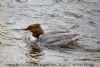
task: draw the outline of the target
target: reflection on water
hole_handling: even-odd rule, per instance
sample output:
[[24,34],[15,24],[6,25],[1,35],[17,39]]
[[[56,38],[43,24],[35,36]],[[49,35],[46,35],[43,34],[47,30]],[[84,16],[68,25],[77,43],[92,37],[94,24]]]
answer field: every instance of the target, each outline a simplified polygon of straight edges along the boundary
[[43,54],[42,53],[42,49],[40,48],[35,48],[32,46],[31,45],[30,50],[28,54],[29,54],[28,57],[29,55],[31,59],[29,61],[30,63],[34,63],[35,64],[39,63],[40,59],[41,61],[41,57]]
[[41,59],[42,55],[43,55],[42,48],[39,47],[35,42],[36,41],[32,41],[31,42],[30,37],[29,35],[31,34],[27,34],[26,32],[26,34],[23,40],[24,40],[24,42],[28,45],[26,45],[28,52],[26,54],[27,57],[29,58],[28,63],[31,63],[38,64]]

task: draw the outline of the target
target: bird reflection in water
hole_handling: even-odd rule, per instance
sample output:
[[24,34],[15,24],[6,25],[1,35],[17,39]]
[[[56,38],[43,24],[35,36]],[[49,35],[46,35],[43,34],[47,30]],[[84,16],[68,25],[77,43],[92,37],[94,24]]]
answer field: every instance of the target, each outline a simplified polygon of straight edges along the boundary
[[42,58],[43,52],[42,54],[42,49],[41,48],[37,48],[33,46],[32,46],[30,47],[29,48],[29,52],[27,56],[29,57],[29,63],[31,63],[38,64]]
[[27,47],[26,47],[28,52],[27,53],[26,55],[29,59],[28,63],[38,64],[42,57],[43,53],[41,48],[36,45],[38,44],[36,44],[30,40],[30,36],[27,35],[29,34],[25,35],[25,37],[24,41],[27,45]]

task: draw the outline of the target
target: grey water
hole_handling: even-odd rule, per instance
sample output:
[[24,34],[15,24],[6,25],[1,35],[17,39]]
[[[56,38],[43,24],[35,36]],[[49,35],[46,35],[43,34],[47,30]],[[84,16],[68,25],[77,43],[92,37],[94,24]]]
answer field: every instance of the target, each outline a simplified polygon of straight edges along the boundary
[[[0,0],[0,64],[4,64],[9,66],[12,65],[18,65],[16,64],[23,65],[39,64],[44,65],[53,64],[57,66],[58,65],[59,67],[59,64],[63,66],[63,65],[73,67],[71,66],[75,66],[76,63],[77,65],[77,67],[81,67],[83,63],[84,67],[98,67],[100,66],[99,62],[100,64],[100,0]],[[34,48],[33,53],[30,54],[31,49],[28,45],[32,44],[33,38],[31,35],[31,33],[23,31],[17,30],[12,30],[15,29],[19,29],[26,28],[29,24],[40,23],[43,28],[45,31],[46,32],[59,31],[63,31],[81,34],[76,38],[80,39],[76,42],[78,42],[78,46],[79,45],[85,49],[69,49],[65,48],[51,49],[46,48],[42,49],[36,49],[37,51],[37,53],[36,53]]]

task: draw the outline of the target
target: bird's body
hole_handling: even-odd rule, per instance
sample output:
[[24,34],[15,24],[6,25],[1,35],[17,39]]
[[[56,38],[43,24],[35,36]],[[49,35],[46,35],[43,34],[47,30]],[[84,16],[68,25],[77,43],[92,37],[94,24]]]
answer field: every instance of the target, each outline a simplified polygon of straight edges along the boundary
[[77,34],[73,34],[64,32],[57,32],[53,33],[47,33],[41,36],[37,41],[37,44],[38,42],[40,46],[53,47],[68,47],[69,45],[73,45],[74,42],[75,44],[76,39],[73,38],[76,36],[77,36]]
[[[32,36],[36,38],[37,38],[36,43],[38,46],[42,46],[51,47],[70,47],[70,44],[72,46],[76,40],[74,39],[73,39],[77,34],[68,33],[61,31],[57,32],[45,33],[44,32],[40,25],[41,24],[32,24],[34,25],[30,25],[25,29],[22,30],[30,30],[31,33],[32,31]],[[41,35],[41,36],[40,37],[40,35]]]

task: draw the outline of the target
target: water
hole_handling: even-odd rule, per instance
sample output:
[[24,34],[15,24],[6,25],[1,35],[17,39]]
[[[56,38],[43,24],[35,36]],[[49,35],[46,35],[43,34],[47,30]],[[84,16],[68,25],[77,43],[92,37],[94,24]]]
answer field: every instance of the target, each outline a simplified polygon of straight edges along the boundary
[[[79,65],[80,64],[88,64],[87,66],[85,65],[84,67],[99,67],[100,59],[100,22],[99,24],[100,18],[100,8],[99,10],[100,5],[100,1],[98,0],[66,0],[60,1],[60,0],[56,2],[56,0],[52,1],[53,0],[6,0],[1,0],[0,3],[0,63],[3,64],[11,65],[15,64],[24,65],[38,64],[38,63],[43,65],[52,64],[56,65],[63,64],[63,65],[66,64],[66,66],[72,66],[76,64],[77,63],[79,67],[83,65]],[[62,30],[67,32],[69,31],[71,32],[80,34],[80,36],[76,37],[80,40],[78,42],[80,46],[88,50],[78,49],[57,49],[59,50],[52,49],[48,49],[46,48],[41,51],[41,49],[35,53],[33,51],[31,55],[30,52],[29,52],[31,48],[28,46],[27,45],[33,44],[28,40],[33,40],[30,37],[31,33],[17,30],[12,30],[14,29],[18,29],[27,27],[29,24],[33,24],[34,23],[40,23],[45,31],[46,32],[57,31]]]

